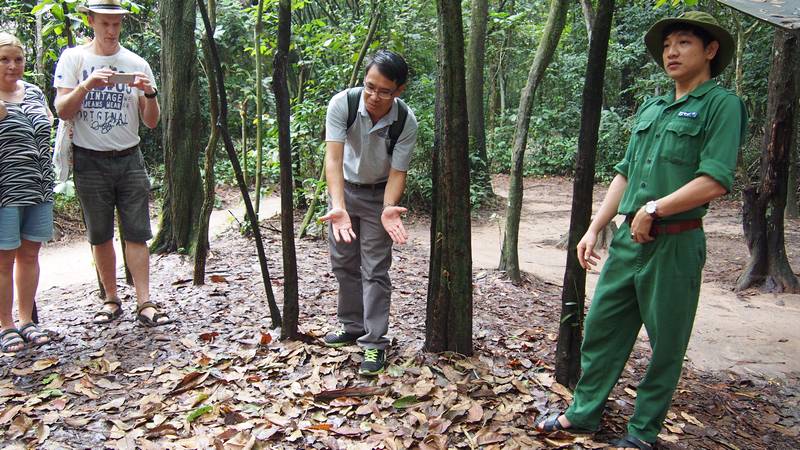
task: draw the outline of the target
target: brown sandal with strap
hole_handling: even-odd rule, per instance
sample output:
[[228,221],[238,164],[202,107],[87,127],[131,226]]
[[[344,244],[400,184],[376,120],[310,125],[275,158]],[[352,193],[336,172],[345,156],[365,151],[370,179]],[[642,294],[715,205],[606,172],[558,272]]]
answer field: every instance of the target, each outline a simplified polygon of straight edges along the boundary
[[10,328],[0,332],[0,349],[4,353],[15,353],[24,350],[26,346],[25,340],[16,328]]
[[[145,302],[137,307],[136,312],[136,319],[143,325],[147,327],[156,327],[172,323],[175,321],[169,318],[167,314],[159,311],[160,308],[155,304],[151,302]],[[148,308],[152,308],[156,311],[151,318],[143,314],[142,311]],[[167,318],[167,320],[158,320],[163,318]]]
[[122,306],[120,299],[116,297],[108,297],[102,306],[109,305],[116,305],[116,309],[112,312],[105,309],[102,309],[96,313],[93,319],[93,324],[104,324],[109,323],[120,317],[123,313]]
[[32,346],[38,346],[46,344],[51,340],[48,333],[37,326],[37,324],[31,322],[19,328],[19,334],[23,337],[24,341]]

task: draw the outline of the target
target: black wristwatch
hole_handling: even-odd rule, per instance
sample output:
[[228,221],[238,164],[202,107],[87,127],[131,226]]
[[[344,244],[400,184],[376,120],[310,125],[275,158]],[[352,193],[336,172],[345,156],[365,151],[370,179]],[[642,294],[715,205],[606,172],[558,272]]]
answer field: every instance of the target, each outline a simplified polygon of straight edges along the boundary
[[150,94],[145,93],[144,96],[145,97],[149,99],[157,98],[158,92],[156,88],[154,88],[154,92]]

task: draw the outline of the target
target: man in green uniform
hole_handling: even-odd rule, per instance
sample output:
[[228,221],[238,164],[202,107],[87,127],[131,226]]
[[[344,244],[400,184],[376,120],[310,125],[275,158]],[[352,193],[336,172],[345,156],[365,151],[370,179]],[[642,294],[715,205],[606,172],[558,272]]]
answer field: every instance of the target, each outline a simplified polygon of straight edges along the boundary
[[642,325],[646,328],[652,350],[652,357],[646,374],[638,387],[634,414],[629,422],[627,435],[612,444],[620,448],[651,449],[656,440],[678,382],[696,311],[706,250],[702,221],[709,202],[730,190],[739,148],[744,139],[747,117],[742,100],[712,80],[730,63],[734,47],[732,36],[711,16],[695,10],[654,24],[644,37],[647,49],[674,82],[674,89],[665,95],[647,100],[637,113],[625,158],[614,168],[618,173],[612,182],[600,209],[577,248],[580,263],[587,270],[598,263],[599,256],[594,249],[598,234],[618,212],[627,218],[614,237],[585,324],[585,335],[582,347],[582,374],[574,393],[574,401],[564,414],[537,424],[539,431],[568,430],[590,432],[598,428],[605,402],[623,370]]

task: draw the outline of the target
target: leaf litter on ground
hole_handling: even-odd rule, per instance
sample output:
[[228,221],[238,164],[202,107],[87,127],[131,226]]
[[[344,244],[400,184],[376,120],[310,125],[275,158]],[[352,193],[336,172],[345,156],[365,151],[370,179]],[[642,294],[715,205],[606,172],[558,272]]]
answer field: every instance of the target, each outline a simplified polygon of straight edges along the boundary
[[[499,272],[482,270],[475,280],[474,356],[423,352],[427,279],[427,244],[419,241],[395,249],[391,275],[395,289],[391,305],[390,346],[387,371],[372,380],[357,375],[362,352],[355,346],[329,350],[317,341],[335,326],[336,283],[328,263],[325,241],[304,239],[297,242],[301,306],[300,331],[312,339],[294,342],[274,341],[255,253],[251,242],[231,230],[213,241],[207,269],[214,274],[203,287],[174,280],[191,280],[191,258],[180,255],[154,256],[151,272],[154,296],[179,323],[151,330],[136,325],[129,315],[109,325],[92,325],[90,317],[100,303],[93,284],[52,288],[38,295],[43,324],[54,332],[52,345],[3,357],[0,367],[0,429],[3,441],[21,448],[277,448],[434,449],[457,448],[602,448],[614,436],[622,434],[635,402],[635,386],[645,373],[648,348],[638,345],[609,401],[600,434],[588,438],[559,433],[544,435],[534,430],[535,422],[568,406],[572,392],[554,380],[554,354],[560,306],[560,288],[531,277],[521,287],[509,283]],[[699,372],[687,366],[659,440],[662,448],[799,448],[800,424],[798,380],[775,380]],[[282,280],[279,226],[263,227],[273,280]],[[121,286],[124,307],[133,308],[132,288]]]

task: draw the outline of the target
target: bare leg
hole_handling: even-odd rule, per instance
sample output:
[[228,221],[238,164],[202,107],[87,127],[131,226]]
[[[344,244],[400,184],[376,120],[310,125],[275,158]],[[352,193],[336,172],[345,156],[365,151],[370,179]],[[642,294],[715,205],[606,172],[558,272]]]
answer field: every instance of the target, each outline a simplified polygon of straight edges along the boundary
[[[149,249],[145,243],[125,241],[128,267],[133,278],[137,297],[137,304],[140,305],[150,301],[149,270]],[[153,308],[149,307],[141,311],[141,313],[152,319],[157,310]],[[163,318],[159,321],[165,321],[169,319]]]
[[17,290],[20,330],[24,337],[35,345],[41,345],[50,341],[50,337],[36,326],[30,327],[26,326],[32,323],[32,316],[35,297],[38,285],[40,270],[38,259],[41,243],[22,239],[21,246],[16,250],[15,265],[15,285]]
[[35,296],[38,285],[40,271],[38,257],[41,243],[30,241],[23,239],[20,246],[16,252],[15,283],[17,292],[17,296],[20,324],[24,325],[32,322],[32,313]]
[[0,250],[0,322],[3,330],[15,327],[12,311],[13,301],[13,269],[16,250]]
[[[116,271],[116,257],[115,250],[113,246],[113,240],[111,239],[101,244],[92,246],[94,259],[101,282],[106,293],[107,298],[117,298]],[[113,304],[105,304],[102,308],[110,313],[114,312],[120,307]]]
[[[2,326],[2,331],[16,328],[13,319],[12,306],[13,308],[13,273],[14,261],[16,250],[0,250],[0,322]],[[25,343],[21,341],[16,344],[9,344],[6,350],[10,352],[15,352],[20,351],[25,347]],[[8,338],[4,336],[4,340]]]

